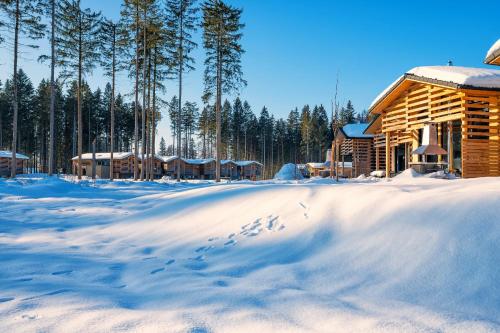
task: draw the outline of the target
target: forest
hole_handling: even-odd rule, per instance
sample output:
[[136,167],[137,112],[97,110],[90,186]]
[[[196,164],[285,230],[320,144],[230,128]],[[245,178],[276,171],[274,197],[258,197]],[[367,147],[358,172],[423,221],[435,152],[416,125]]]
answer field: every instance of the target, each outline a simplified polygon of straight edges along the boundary
[[[340,107],[336,101],[329,109],[322,105],[292,107],[287,117],[277,118],[266,106],[256,106],[243,98],[245,82],[241,62],[245,49],[241,43],[244,27],[241,21],[242,10],[218,0],[209,0],[199,3],[193,0],[123,0],[120,19],[115,22],[88,8],[81,8],[80,0],[0,0],[0,41],[12,50],[14,65],[8,78],[0,83],[0,149],[20,152],[30,157],[29,166],[34,172],[67,173],[71,171],[71,158],[87,152],[130,151],[140,154],[176,155],[187,158],[246,159],[264,163],[264,178],[270,178],[285,162],[302,163],[325,160],[326,151],[331,144],[334,129],[347,123],[367,120],[365,111],[357,113],[350,101]],[[18,64],[19,49],[38,49],[37,42],[46,37],[52,46],[50,55],[39,54],[39,61],[50,63],[50,73],[36,86]],[[206,53],[204,64],[204,92],[201,105],[183,99],[183,77],[197,66],[191,53],[201,43]],[[124,71],[130,79],[132,90],[123,95],[116,92],[115,75]],[[103,69],[102,86],[90,87],[86,79],[97,66]],[[162,137],[156,142],[158,122],[165,117],[170,123],[171,137]],[[179,90],[166,94],[164,86],[168,79],[175,81]],[[144,174],[136,169],[135,179],[148,179],[148,169]],[[197,30],[202,30],[202,40],[198,41],[193,36]],[[30,40],[30,44],[20,43],[19,38]]]

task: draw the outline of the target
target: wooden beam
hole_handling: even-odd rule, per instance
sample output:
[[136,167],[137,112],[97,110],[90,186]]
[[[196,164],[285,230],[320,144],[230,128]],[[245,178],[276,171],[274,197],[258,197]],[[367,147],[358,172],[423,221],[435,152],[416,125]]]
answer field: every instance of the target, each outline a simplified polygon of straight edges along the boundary
[[391,161],[390,154],[391,150],[390,143],[390,132],[386,132],[386,140],[385,144],[386,148],[386,156],[385,160],[386,164],[386,178],[390,178],[390,173],[391,169],[390,165]]

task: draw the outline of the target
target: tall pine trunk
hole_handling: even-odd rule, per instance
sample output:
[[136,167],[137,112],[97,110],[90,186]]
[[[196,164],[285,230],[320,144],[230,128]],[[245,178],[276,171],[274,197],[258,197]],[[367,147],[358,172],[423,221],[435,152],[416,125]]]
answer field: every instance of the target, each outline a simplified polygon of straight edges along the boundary
[[115,132],[114,134],[115,124],[115,114],[114,110],[115,102],[115,60],[116,31],[116,27],[114,24],[112,27],[113,40],[112,38],[112,79],[111,104],[110,109],[111,117],[110,115],[111,120],[110,129],[110,181],[113,181],[114,175],[114,138]]
[[14,35],[14,63],[13,86],[13,125],[12,132],[13,130],[12,142],[11,175],[12,179],[16,177],[17,165],[16,152],[17,148],[17,133],[18,111],[18,84],[17,80],[18,50],[19,28],[20,19],[19,2],[21,0],[16,0],[15,26]]
[[153,179],[154,181],[155,175],[155,147],[156,125],[156,84],[157,76],[157,49],[155,46],[154,53],[153,78],[153,97],[152,104],[153,102],[152,111],[152,136],[151,141],[152,169]]
[[143,23],[143,80],[143,88],[142,95],[143,93],[142,113],[142,117],[141,121],[142,125],[141,142],[141,163],[140,180],[144,182],[145,170],[145,165],[146,133],[146,59],[147,37],[146,26],[147,12],[146,7],[144,7],[143,18],[144,22]]
[[77,96],[77,105],[78,127],[78,179],[81,180],[82,178],[82,161],[83,139],[83,123],[81,105],[81,96],[82,74],[82,60],[83,54],[82,56],[83,49],[82,51],[83,46],[82,37],[82,15],[80,12],[79,17],[79,44],[78,46],[79,50],[78,73]]
[[[183,12],[181,7],[180,13],[179,38],[179,94],[178,98],[179,106],[178,104],[177,123],[177,150],[178,154],[177,165],[177,181],[180,182],[180,172],[181,160],[180,162],[181,154],[181,127],[182,93],[183,66],[183,37],[184,39],[183,32],[184,34],[183,27]],[[182,2],[181,5],[182,8]]]
[[139,79],[139,1],[136,4],[136,13],[135,17],[136,31],[136,47],[135,70],[135,99],[134,132],[134,180],[138,180],[138,152],[139,130],[139,123],[138,119],[139,115],[138,106],[138,101]]
[[55,118],[55,0],[51,0],[51,76],[50,99],[50,115],[49,134],[49,160],[48,175],[52,176],[54,169],[54,159],[55,155],[54,144],[55,140],[54,136]]
[[216,92],[216,182],[220,182],[221,172],[221,162],[220,164],[221,156],[221,145],[222,141],[221,134],[221,111],[222,89],[222,48],[221,44],[222,25],[219,21],[218,31],[219,35],[217,39],[217,55]]

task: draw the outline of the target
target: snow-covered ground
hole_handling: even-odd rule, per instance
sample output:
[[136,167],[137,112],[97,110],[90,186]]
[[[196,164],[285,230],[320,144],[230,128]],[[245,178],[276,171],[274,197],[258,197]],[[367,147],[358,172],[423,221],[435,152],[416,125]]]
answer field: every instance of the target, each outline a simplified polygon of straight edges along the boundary
[[500,179],[446,180],[403,175],[389,182],[362,178],[337,184],[329,180],[246,182],[215,185],[207,182],[195,184],[114,182],[76,183],[64,179],[26,178],[16,181],[0,180],[0,332],[405,332],[500,332]]

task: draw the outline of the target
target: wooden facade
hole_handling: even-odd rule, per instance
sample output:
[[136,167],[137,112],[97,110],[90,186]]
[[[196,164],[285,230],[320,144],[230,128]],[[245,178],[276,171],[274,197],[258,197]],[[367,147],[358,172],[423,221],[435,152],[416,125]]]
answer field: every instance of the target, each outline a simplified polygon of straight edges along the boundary
[[256,161],[235,161],[238,167],[238,179],[254,180],[253,181],[260,179],[262,176],[263,169],[263,165],[260,163]]
[[[365,134],[364,131],[368,126],[368,124],[348,124],[337,131],[333,145],[338,150],[337,159],[339,176],[343,177],[354,178],[358,177],[361,175],[369,175],[372,171],[377,169],[377,153],[374,147],[374,143],[373,136],[369,134]],[[346,167],[346,162],[349,162],[349,167]]]
[[[367,133],[373,133],[377,167],[384,164],[387,176],[406,169],[412,163],[420,163],[419,156],[410,154],[421,144],[421,129],[428,123],[437,124],[439,145],[448,151],[448,156],[438,156],[436,163],[446,163],[450,171],[459,173],[465,178],[485,176],[500,176],[500,144],[499,140],[500,110],[500,89],[454,83],[407,73],[370,107],[370,113],[378,118],[370,124]],[[461,68],[461,72],[467,72]]]
[[238,169],[238,165],[233,161],[229,160],[224,160],[222,161],[221,162],[221,177],[224,178],[233,180],[238,179],[239,179]]
[[[12,153],[9,151],[0,151],[0,177],[11,177],[12,158],[11,160]],[[23,174],[26,169],[27,169],[27,165],[28,157],[22,154],[16,153],[16,174]]]
[[[119,179],[123,179],[132,178],[134,173],[134,155],[131,153],[114,153],[113,160],[113,168],[114,178]],[[110,153],[96,153],[96,176],[102,179],[108,179],[110,174]],[[82,174],[85,176],[92,176],[92,154],[88,153],[82,155]],[[75,175],[78,173],[78,155],[72,159],[72,168]]]
[[[162,177],[164,173],[162,164],[164,163],[163,159],[158,156],[155,155],[152,159],[148,157],[147,163],[151,163],[152,160],[153,164],[153,169],[154,179],[158,179]],[[138,168],[139,166],[139,173],[142,169],[142,161],[139,154],[139,163]]]

